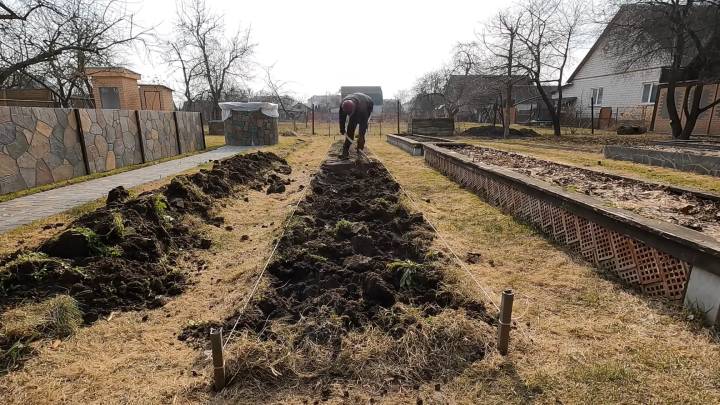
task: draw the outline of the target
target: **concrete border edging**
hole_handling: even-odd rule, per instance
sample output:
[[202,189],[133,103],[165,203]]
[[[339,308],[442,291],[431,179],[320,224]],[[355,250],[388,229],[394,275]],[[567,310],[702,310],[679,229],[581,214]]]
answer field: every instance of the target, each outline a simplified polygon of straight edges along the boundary
[[405,137],[397,135],[388,134],[386,137],[386,141],[390,144],[394,145],[407,152],[413,156],[423,156],[423,147],[422,143],[415,141],[409,139]]
[[[442,143],[424,145],[425,163],[477,193],[488,202],[529,223],[559,243],[565,245],[599,267],[612,273],[631,286],[649,296],[665,298],[675,302],[691,303],[705,312],[708,321],[715,323],[720,302],[720,243],[705,235],[673,224],[645,218],[628,211],[605,206],[600,200],[580,194],[568,192],[558,187],[501,167],[473,162],[471,158],[444,148]],[[703,277],[700,285],[717,285],[718,289],[695,288],[696,283],[687,282]],[[693,268],[701,268],[703,272],[692,276]],[[710,278],[714,282],[709,284],[705,278]]]
[[607,158],[617,160],[630,161],[647,165],[663,167],[689,172],[720,177],[720,157],[709,156],[697,154],[646,149],[615,145],[607,145],[603,147],[603,155]]

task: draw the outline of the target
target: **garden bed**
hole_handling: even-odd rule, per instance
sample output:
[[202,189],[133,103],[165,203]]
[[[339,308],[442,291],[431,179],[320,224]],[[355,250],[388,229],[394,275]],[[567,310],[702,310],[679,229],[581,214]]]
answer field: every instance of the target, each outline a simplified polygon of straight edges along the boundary
[[414,156],[423,156],[423,144],[430,142],[452,142],[452,141],[444,138],[420,135],[408,134],[402,135],[386,135],[387,142],[398,147]]
[[234,357],[229,360],[229,374],[243,377],[232,381],[232,389],[258,401],[267,395],[267,387],[274,387],[275,398],[309,394],[311,398],[343,397],[341,389],[380,393],[427,383],[441,384],[482,360],[492,344],[493,320],[482,303],[461,295],[441,269],[447,259],[430,248],[435,235],[421,214],[408,211],[400,202],[400,188],[379,161],[352,158],[348,161],[335,160],[339,150],[335,150],[312,181],[311,192],[300,204],[281,240],[265,277],[266,287],[259,292],[245,312],[231,317],[222,322],[188,328],[179,336],[184,340],[204,344],[209,327],[224,325],[227,332],[237,321],[239,332],[230,344]]
[[511,169],[519,173],[560,186],[567,190],[598,198],[611,206],[631,211],[644,217],[668,222],[698,231],[716,240],[720,240],[720,198],[703,193],[655,184],[581,168],[560,164],[515,153],[475,146],[446,146],[452,150],[470,157],[474,161]]
[[[455,144],[433,144],[425,146],[425,159],[427,163],[519,219],[526,221],[555,240],[639,291],[654,297],[664,297],[701,310],[709,322],[718,323],[720,316],[720,243],[714,238],[700,232],[615,207],[603,199],[620,197],[618,203],[646,195],[657,200],[663,197],[673,202],[678,195],[700,205],[700,209],[709,211],[719,203],[716,197],[688,192],[680,193],[675,189],[615,176],[606,176],[602,173],[566,166],[491,149]],[[707,222],[714,226],[716,222],[709,218]],[[662,211],[648,210],[652,213]]]
[[716,144],[689,143],[684,144],[671,142],[649,146],[637,146],[633,147],[613,145],[603,147],[603,153],[606,158],[629,161],[650,165],[670,168],[678,170],[720,177],[720,145]]

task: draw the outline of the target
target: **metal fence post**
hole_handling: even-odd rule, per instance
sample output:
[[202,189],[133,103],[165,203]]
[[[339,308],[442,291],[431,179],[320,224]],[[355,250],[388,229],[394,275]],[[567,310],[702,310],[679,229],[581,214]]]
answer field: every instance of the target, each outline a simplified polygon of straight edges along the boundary
[[312,135],[315,135],[315,106],[313,102],[311,105],[312,109],[311,113],[312,119],[311,117]]
[[514,294],[510,288],[502,292],[499,318],[498,321],[498,326],[497,349],[501,355],[506,355],[508,352],[512,315],[512,310]]
[[594,134],[594,128],[595,130],[594,124],[595,126],[594,115],[594,97],[591,97],[591,134]]
[[81,147],[81,151],[85,169],[87,175],[91,174],[88,156],[87,149],[84,138],[84,132],[82,128],[82,124],[80,116],[79,108],[74,108],[74,114],[76,123],[78,138]]
[[135,116],[138,133],[139,143],[142,160],[142,163],[145,163],[147,161],[145,153],[144,138],[142,131],[141,123],[138,110],[135,110],[134,113]]
[[177,113],[178,112],[174,111],[172,112],[176,134],[177,149],[178,155],[182,154],[181,138],[180,135],[178,121],[177,117]]
[[401,108],[401,103],[399,99],[397,101],[397,133],[399,136],[400,132]]

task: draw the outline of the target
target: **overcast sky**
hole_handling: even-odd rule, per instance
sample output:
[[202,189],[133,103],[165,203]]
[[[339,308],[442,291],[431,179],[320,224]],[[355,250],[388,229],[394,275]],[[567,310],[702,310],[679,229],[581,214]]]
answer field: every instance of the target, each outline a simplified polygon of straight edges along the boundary
[[[481,0],[418,0],[414,1],[374,0],[295,1],[291,0],[255,1],[207,0],[213,9],[224,14],[227,28],[233,31],[238,24],[252,27],[252,41],[258,44],[254,58],[259,65],[275,65],[273,72],[276,79],[290,82],[288,86],[298,98],[305,99],[312,94],[336,93],[341,85],[381,85],[386,98],[391,98],[398,90],[410,88],[417,77],[447,61],[454,45],[459,41],[473,40],[480,29],[480,22],[490,17],[499,9],[509,6],[512,0],[485,1]],[[156,25],[160,34],[169,34],[175,11],[175,0],[137,0],[138,18],[144,25]],[[168,77],[167,68],[160,63],[139,56],[130,62],[132,68],[142,74],[144,82],[154,81],[172,85]],[[255,91],[262,88],[262,74],[258,71],[257,79],[249,84]]]

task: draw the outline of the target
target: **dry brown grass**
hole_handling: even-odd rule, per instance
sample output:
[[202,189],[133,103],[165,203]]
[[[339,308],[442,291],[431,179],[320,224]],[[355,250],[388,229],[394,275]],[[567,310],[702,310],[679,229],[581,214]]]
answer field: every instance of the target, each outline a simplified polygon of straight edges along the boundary
[[[540,403],[715,403],[720,402],[720,347],[712,332],[687,319],[683,311],[627,290],[584,262],[552,244],[527,226],[520,224],[424,164],[422,158],[413,157],[383,141],[372,140],[370,146],[411,194],[421,210],[438,228],[462,258],[468,252],[479,252],[482,257],[481,263],[468,266],[499,299],[499,290],[512,286],[517,292],[515,312],[519,325],[513,336],[510,355],[500,368],[487,367],[472,374],[466,373],[452,381],[458,402],[490,403],[524,402],[530,397]],[[482,297],[482,293],[475,288],[476,297]],[[465,285],[473,285],[467,276]]]

